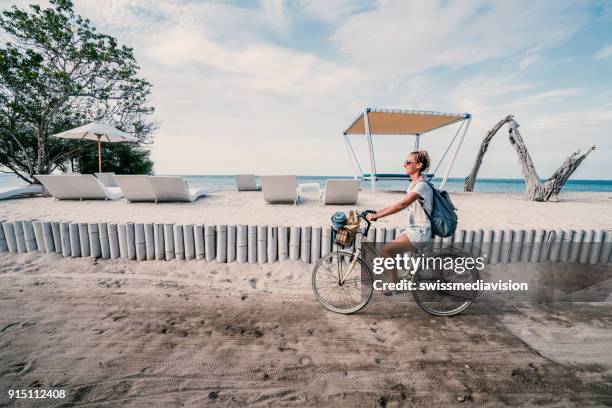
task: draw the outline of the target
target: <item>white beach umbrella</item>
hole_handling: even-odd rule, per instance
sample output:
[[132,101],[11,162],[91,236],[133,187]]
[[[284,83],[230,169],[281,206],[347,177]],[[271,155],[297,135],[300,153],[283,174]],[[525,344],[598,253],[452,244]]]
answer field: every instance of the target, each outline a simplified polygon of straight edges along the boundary
[[129,134],[115,128],[106,123],[92,122],[86,125],[66,131],[53,135],[55,137],[70,139],[84,139],[98,141],[98,152],[99,172],[102,173],[101,154],[101,143],[104,142],[112,143],[125,142],[137,142],[139,139]]

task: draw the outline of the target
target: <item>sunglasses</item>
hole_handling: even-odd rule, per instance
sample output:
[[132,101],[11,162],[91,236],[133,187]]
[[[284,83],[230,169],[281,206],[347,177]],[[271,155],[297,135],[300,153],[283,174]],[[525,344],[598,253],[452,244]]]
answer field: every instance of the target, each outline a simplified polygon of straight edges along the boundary
[[406,160],[403,164],[404,167],[411,165],[409,164],[415,164],[419,162],[415,161],[412,161]]

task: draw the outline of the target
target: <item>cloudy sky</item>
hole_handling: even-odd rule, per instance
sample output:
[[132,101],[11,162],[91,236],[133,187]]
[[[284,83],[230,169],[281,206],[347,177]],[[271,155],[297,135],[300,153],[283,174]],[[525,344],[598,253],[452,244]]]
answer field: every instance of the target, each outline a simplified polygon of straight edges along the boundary
[[[474,118],[452,176],[463,177],[468,173],[483,135],[498,119],[514,113],[541,177],[549,176],[571,151],[595,144],[597,148],[577,172],[575,178],[612,179],[612,2],[541,0],[485,1],[353,1],[347,0],[214,2],[191,0],[75,0],[77,11],[106,33],[134,48],[144,76],[154,84],[152,103],[157,109],[155,118],[161,124],[152,150],[158,174],[295,173],[305,175],[349,175],[351,171],[341,133],[364,107],[397,108],[472,113]],[[482,177],[522,177],[505,128],[492,144],[480,173]],[[378,137],[374,141],[379,172],[400,172],[403,158],[413,145],[412,137]],[[448,128],[422,137],[422,146],[429,149],[435,162],[456,130]],[[364,164],[368,162],[363,137],[352,137]],[[24,5],[32,1],[0,0],[2,6]]]

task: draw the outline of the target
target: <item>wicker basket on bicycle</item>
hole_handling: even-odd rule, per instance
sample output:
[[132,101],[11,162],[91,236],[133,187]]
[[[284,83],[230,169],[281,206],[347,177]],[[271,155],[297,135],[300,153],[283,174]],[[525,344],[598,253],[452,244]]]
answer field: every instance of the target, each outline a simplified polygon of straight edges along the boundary
[[359,230],[360,223],[356,211],[351,211],[348,218],[346,222],[343,226],[334,229],[335,235],[335,244],[341,247],[346,247],[350,246],[353,242]]

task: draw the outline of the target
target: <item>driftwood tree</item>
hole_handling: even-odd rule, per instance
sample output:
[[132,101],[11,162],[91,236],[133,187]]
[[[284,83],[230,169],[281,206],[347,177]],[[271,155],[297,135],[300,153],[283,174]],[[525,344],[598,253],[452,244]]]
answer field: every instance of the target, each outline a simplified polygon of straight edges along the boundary
[[596,148],[592,145],[587,151],[582,154],[578,148],[568,156],[561,165],[548,180],[541,182],[534,165],[523,140],[519,130],[519,124],[513,119],[513,115],[508,115],[497,123],[487,134],[484,139],[479,150],[474,166],[471,172],[465,180],[464,191],[473,191],[474,184],[484,155],[492,138],[504,124],[508,123],[509,138],[510,142],[515,149],[517,153],[523,176],[526,182],[526,198],[533,201],[548,201],[556,198],[564,185],[569,178],[586,157]]
[[492,139],[502,126],[510,121],[513,117],[513,115],[508,115],[493,126],[487,133],[481,145],[476,158],[475,163],[469,175],[465,178],[464,191],[469,192],[473,191],[477,176],[484,156],[488,149],[490,143]]

